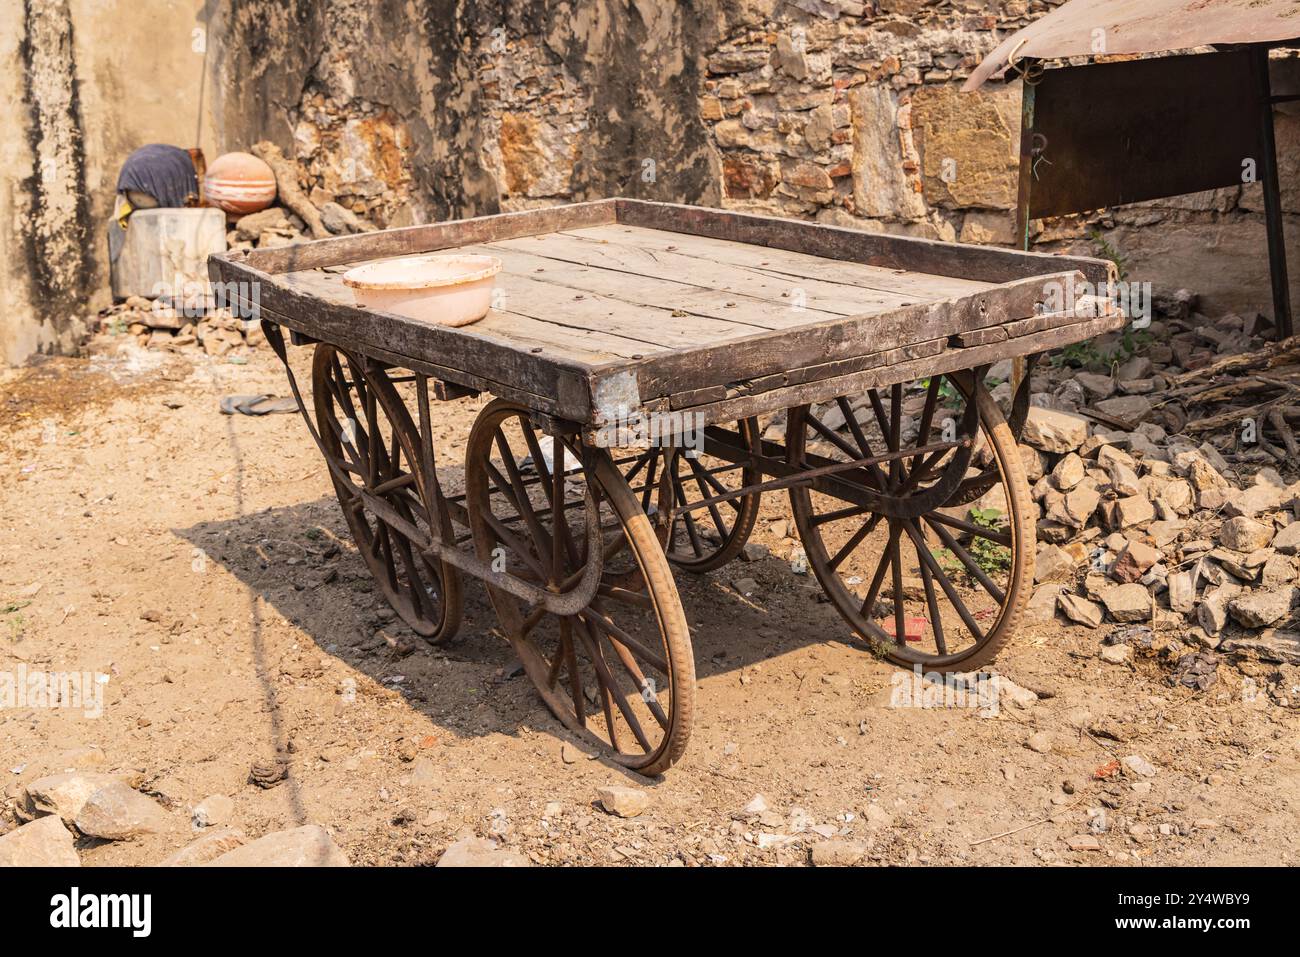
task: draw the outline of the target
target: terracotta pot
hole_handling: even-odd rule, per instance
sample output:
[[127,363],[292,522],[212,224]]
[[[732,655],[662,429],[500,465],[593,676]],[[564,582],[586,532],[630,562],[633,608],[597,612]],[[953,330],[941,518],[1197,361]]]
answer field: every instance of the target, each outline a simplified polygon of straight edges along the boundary
[[219,157],[208,167],[204,180],[204,197],[209,203],[235,215],[257,212],[270,206],[275,199],[277,190],[273,171],[263,160],[245,152],[230,152]]

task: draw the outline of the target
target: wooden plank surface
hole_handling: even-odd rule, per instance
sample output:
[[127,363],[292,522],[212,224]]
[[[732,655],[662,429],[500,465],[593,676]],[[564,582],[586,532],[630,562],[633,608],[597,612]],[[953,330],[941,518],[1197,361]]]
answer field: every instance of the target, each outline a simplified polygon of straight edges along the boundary
[[339,237],[265,249],[230,251],[223,258],[233,264],[244,264],[260,272],[273,275],[283,273],[449,249],[457,246],[612,222],[616,217],[617,200],[609,199],[586,203],[573,204]]
[[[651,349],[662,350],[661,346],[624,335],[618,321],[605,323],[605,306],[593,297],[576,302],[556,287],[534,281],[527,277],[503,276],[501,287],[506,302],[519,303],[521,311],[495,309],[473,326],[474,333],[494,340],[507,347],[559,356],[592,365],[637,358]],[[320,271],[286,273],[281,280],[290,287],[316,296],[323,301],[353,307],[355,303],[351,290],[344,285],[340,276]],[[638,324],[630,323],[628,328],[635,329]]]
[[493,244],[526,247],[531,241],[546,246],[558,240],[576,241],[579,248],[602,244],[628,253],[640,261],[690,273],[700,272],[737,283],[743,289],[747,283],[771,284],[785,290],[797,285],[808,291],[809,299],[821,308],[847,315],[863,314],[873,301],[890,307],[973,294],[989,287],[990,283],[854,262],[831,260],[799,252],[620,224],[612,224]]
[[[1109,276],[1102,261],[965,247],[713,210],[616,199],[214,257],[213,279],[260,282],[262,303],[270,317],[298,331],[399,364],[403,357],[454,383],[539,399],[533,407],[582,423],[597,421],[614,405],[642,403],[646,408],[708,408],[713,413],[775,408],[823,390],[821,382],[854,383],[897,372],[1024,353],[1045,344],[1060,345],[1116,324],[1113,318],[1091,323],[1040,315],[1046,282]],[[340,271],[363,262],[452,249],[498,256],[503,262],[495,308],[480,322],[456,330],[357,308]]]
[[1082,272],[1093,284],[1117,280],[1116,266],[1105,260],[945,242],[706,208],[622,198],[617,200],[617,223],[802,253],[818,257],[992,283],[1003,283],[1038,275],[1074,271]]
[[855,358],[1034,316],[1043,296],[1043,277],[1035,277],[989,288],[974,296],[938,302],[927,302],[894,310],[885,315],[847,318],[830,323],[813,324],[713,345],[647,356],[637,370],[643,400],[774,374],[790,369]]
[[[945,298],[986,288],[981,283],[950,290],[936,288],[924,294],[907,288],[904,281],[891,288],[879,279],[891,276],[890,271],[867,268],[878,285],[854,285],[847,273],[856,264],[848,264],[844,274],[817,258],[720,242],[709,248],[713,241],[630,227],[612,228],[558,233],[488,244],[488,249],[517,251],[552,260],[558,266],[578,266],[609,271],[610,276],[657,280],[670,279],[718,294],[743,309],[758,301],[767,303],[784,313],[780,326],[797,325],[823,318],[879,313],[924,299]],[[939,283],[952,282],[938,277]]]
[[[918,302],[953,299],[990,289],[988,284],[849,263],[832,263],[815,257],[634,227],[606,226],[456,247],[457,252],[498,256],[505,267],[497,278],[496,308],[472,327],[477,334],[593,364],[725,343],[759,334],[889,313]],[[334,268],[284,273],[283,282],[330,302],[351,306],[354,297]]]
[[[675,271],[670,275],[648,276],[606,267],[561,260],[501,244],[464,247],[464,251],[501,258],[507,272],[523,275],[580,293],[593,293],[666,314],[665,320],[690,317],[717,321],[703,325],[722,337],[789,327],[811,321],[834,319],[844,314],[827,308],[796,309],[786,296],[765,297],[752,292],[733,292],[699,284],[698,277],[685,278]],[[683,325],[669,321],[668,326]]]

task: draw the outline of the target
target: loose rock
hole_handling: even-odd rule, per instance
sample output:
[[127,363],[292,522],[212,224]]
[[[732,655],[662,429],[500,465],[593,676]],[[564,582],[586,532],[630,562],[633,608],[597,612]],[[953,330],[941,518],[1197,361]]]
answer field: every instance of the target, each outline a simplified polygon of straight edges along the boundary
[[72,825],[89,797],[102,787],[124,780],[118,775],[89,772],[66,772],[43,777],[27,785],[20,804],[25,814],[30,817],[46,814],[56,814],[67,824]]
[[247,838],[243,831],[232,827],[215,827],[207,830],[203,835],[159,862],[159,867],[178,867],[197,866],[206,864],[247,843]]
[[0,837],[0,867],[80,867],[80,861],[75,850],[73,836],[56,815],[47,815],[20,827]]
[[1077,450],[1088,437],[1088,420],[1080,415],[1035,406],[1031,406],[1028,412],[1022,440],[1035,448],[1054,453],[1065,453]]
[[272,833],[221,855],[211,862],[209,866],[224,867],[349,867],[349,860],[336,845],[326,830],[316,825],[306,825],[301,827]]
[[1228,611],[1234,620],[1248,628],[1262,628],[1276,623],[1289,613],[1293,598],[1294,588],[1281,588],[1274,590],[1266,590],[1262,589],[1247,593],[1232,599],[1228,606]]
[[1111,617],[1118,622],[1137,622],[1149,620],[1151,616],[1151,600],[1147,589],[1138,584],[1126,584],[1109,588],[1102,592],[1101,599]]
[[1093,628],[1099,627],[1102,623],[1104,617],[1101,607],[1086,598],[1072,594],[1062,594],[1058,600],[1060,610],[1072,621]]
[[194,828],[202,828],[228,824],[234,815],[234,802],[228,795],[210,795],[194,807],[192,814],[192,820]]
[[166,829],[169,820],[167,814],[156,802],[119,781],[113,781],[94,792],[79,811],[75,823],[78,830],[87,835],[112,840],[123,840]]
[[813,865],[818,866],[851,866],[860,862],[866,856],[866,846],[858,842],[839,840],[829,840],[813,845],[810,852],[810,858]]
[[1270,527],[1245,517],[1239,516],[1230,519],[1223,524],[1219,537],[1220,543],[1227,548],[1246,553],[1265,548],[1269,545],[1273,537],[1273,533]]
[[460,839],[449,846],[440,857],[436,867],[530,867],[530,862],[517,851],[499,848],[495,841],[472,836]]
[[616,785],[599,788],[598,795],[601,806],[606,812],[620,817],[629,818],[640,816],[648,807],[650,802],[649,795],[640,789]]

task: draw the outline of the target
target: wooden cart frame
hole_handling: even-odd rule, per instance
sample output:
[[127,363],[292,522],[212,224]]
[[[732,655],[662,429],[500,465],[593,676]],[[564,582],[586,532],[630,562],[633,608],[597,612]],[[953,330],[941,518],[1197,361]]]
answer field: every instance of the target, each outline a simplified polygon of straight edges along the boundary
[[[1124,323],[1106,293],[1117,277],[1110,262],[927,241],[749,215],[619,198],[212,257],[210,275],[240,314],[260,317],[328,467],[354,539],[385,597],[414,629],[434,642],[450,639],[460,621],[461,573],[485,581],[505,634],[548,705],[564,724],[617,762],[649,774],[662,772],[683,754],[694,714],[694,662],[672,568],[711,572],[739,554],[755,524],[762,492],[788,491],[802,549],[792,552],[796,572],[806,562],[858,640],[896,664],[970,671],[990,661],[1014,632],[1031,586],[1036,514],[1015,440],[1028,410],[1028,376],[1005,417],[985,387],[986,369],[1000,359],[1030,355],[1112,331]],[[355,307],[337,279],[340,268],[364,261],[451,250],[500,252],[518,290],[564,291],[542,323],[504,308],[476,326],[451,329]],[[498,396],[481,411],[468,440],[463,492],[445,492],[434,462],[432,402],[483,392]],[[299,344],[315,344],[312,398],[303,397],[291,369],[282,328]],[[776,295],[804,300],[804,284],[840,303],[839,312],[778,313]],[[1082,292],[1059,307],[1061,289]]]

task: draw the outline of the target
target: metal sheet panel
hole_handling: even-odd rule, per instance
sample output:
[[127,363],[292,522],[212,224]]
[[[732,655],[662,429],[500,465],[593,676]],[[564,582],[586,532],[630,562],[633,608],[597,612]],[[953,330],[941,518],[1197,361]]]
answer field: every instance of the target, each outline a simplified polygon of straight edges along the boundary
[[1004,73],[1010,59],[1054,59],[1083,56],[1164,53],[1214,45],[1287,42],[1300,39],[1300,0],[1072,0],[1007,38],[978,67],[963,88],[968,91],[978,88],[990,77]]
[[1253,160],[1256,171],[1262,168],[1258,97],[1254,85],[1250,52],[1169,57],[1047,70],[1035,90],[1034,127],[1030,213],[1033,218],[1071,213],[1242,184],[1244,160]]

